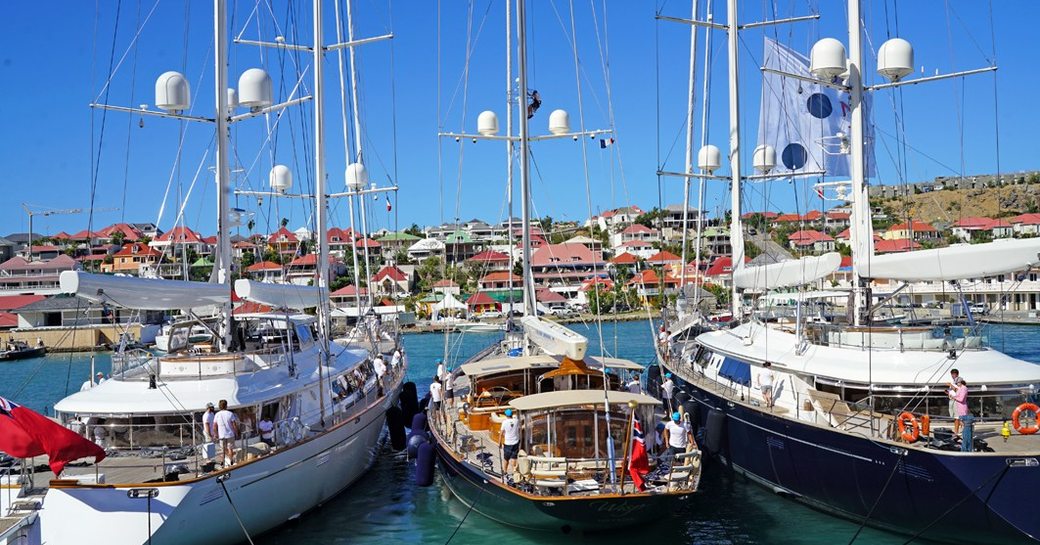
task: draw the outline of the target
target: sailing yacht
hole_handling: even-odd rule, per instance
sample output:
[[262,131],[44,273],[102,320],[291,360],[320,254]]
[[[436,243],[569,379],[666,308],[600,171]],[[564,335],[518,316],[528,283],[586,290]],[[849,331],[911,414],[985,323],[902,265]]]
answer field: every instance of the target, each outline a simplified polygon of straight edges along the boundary
[[[625,359],[586,356],[588,340],[572,330],[538,316],[531,269],[529,149],[527,101],[509,101],[506,138],[511,164],[513,142],[518,143],[521,186],[524,315],[517,330],[510,327],[503,338],[443,376],[454,396],[429,415],[429,425],[445,484],[460,501],[488,518],[510,526],[547,531],[598,531],[653,521],[696,492],[700,479],[700,452],[693,443],[666,462],[648,459],[640,430],[643,422],[648,426],[657,421],[662,403],[651,396],[627,390],[628,375],[642,372],[643,366]],[[525,0],[516,0],[516,17],[519,96],[527,96],[525,22]],[[507,471],[502,425],[516,413],[519,438],[516,471]],[[579,138],[599,131],[571,132],[565,111],[557,110],[549,117],[551,136],[537,138]],[[488,110],[478,117],[478,135],[445,134],[456,139],[497,139],[497,116]],[[511,134],[513,108],[519,108],[519,138]],[[507,5],[507,29],[510,25],[511,1]],[[506,80],[513,86],[508,67]]]
[[[742,291],[765,291],[811,285],[837,269],[841,259],[835,253],[757,267],[743,266],[740,215],[740,139],[736,87],[737,0],[728,1],[732,197],[734,327],[706,332],[661,357],[661,368],[677,378],[677,399],[684,404],[701,433],[703,450],[726,466],[781,495],[856,522],[912,536],[959,543],[1019,543],[1040,541],[1040,520],[1032,506],[1040,481],[1040,438],[1024,416],[1035,412],[1040,366],[1008,356],[983,343],[977,329],[895,325],[872,319],[876,308],[869,289],[871,279],[950,281],[953,290],[959,280],[1023,271],[1040,263],[1040,241],[1033,239],[955,246],[900,254],[874,255],[867,181],[860,0],[848,1],[849,50],[833,38],[819,41],[811,50],[811,76],[783,74],[805,84],[834,87],[848,94],[850,122],[847,147],[851,181],[825,182],[816,186],[851,205],[854,282],[849,298],[848,315],[828,320],[809,320],[799,311],[792,321],[745,311]],[[921,82],[903,78],[913,72],[912,49],[907,41],[894,37],[879,49],[878,72],[890,81],[874,89]],[[950,371],[956,368],[967,381],[972,418],[963,418],[963,436],[954,438],[948,406]],[[754,157],[755,166],[768,173],[777,154],[761,145]],[[836,295],[802,291],[786,295],[799,304]],[[701,162],[706,173],[719,167],[718,159]],[[992,68],[921,79],[964,76]]]
[[[61,400],[54,408],[57,421],[106,448],[107,457],[99,463],[66,469],[61,475],[22,474],[18,496],[4,493],[2,511],[27,501],[39,506],[36,535],[42,543],[174,544],[225,544],[248,540],[316,508],[357,481],[376,460],[386,414],[396,405],[406,365],[372,365],[378,353],[330,341],[329,322],[328,267],[321,266],[314,286],[269,284],[242,279],[232,282],[228,123],[298,103],[271,104],[270,77],[254,68],[239,82],[238,103],[252,109],[238,117],[229,109],[227,79],[227,24],[225,0],[214,0],[215,108],[213,122],[216,128],[219,233],[213,283],[107,276],[67,270],[60,278],[62,292],[110,305],[133,309],[184,310],[186,316],[219,315],[208,337],[193,337],[193,328],[209,322],[187,321],[172,325],[166,353],[158,356],[136,349],[114,354],[111,379]],[[322,123],[323,89],[322,1],[314,0],[314,47],[293,46],[313,51],[315,120],[315,211],[318,234],[327,231]],[[164,111],[132,110],[142,114],[181,118],[188,105],[187,81],[178,73],[165,73],[156,86],[156,104]],[[225,402],[239,422],[239,432],[226,456],[202,424],[208,403]],[[242,300],[272,307],[270,312],[232,314],[232,292]],[[319,264],[329,261],[327,237],[319,236]],[[261,423],[273,425],[273,437],[261,437]],[[316,307],[316,316],[302,313]]]

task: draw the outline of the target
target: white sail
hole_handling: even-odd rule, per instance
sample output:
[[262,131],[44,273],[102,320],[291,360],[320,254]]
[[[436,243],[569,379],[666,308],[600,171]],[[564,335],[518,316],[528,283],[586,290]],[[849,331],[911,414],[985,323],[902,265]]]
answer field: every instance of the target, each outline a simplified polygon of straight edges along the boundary
[[565,356],[573,360],[578,361],[584,358],[587,348],[587,338],[559,324],[543,320],[535,316],[526,316],[521,319],[527,338],[539,346],[548,354]]
[[195,308],[229,303],[231,296],[229,286],[201,282],[116,276],[88,273],[80,271],[63,271],[60,276],[60,287],[62,293],[77,295],[87,300],[125,308],[144,310],[171,310]]
[[302,286],[287,284],[279,284],[259,282],[246,279],[235,280],[234,288],[237,295],[243,299],[281,309],[293,309],[300,310],[317,307],[321,297],[319,288],[312,286]]
[[831,274],[839,268],[841,263],[841,254],[832,252],[818,256],[810,256],[795,260],[789,260],[761,266],[746,266],[733,272],[733,281],[736,287],[743,289],[755,289],[766,290],[808,284],[823,278]]
[[941,248],[902,253],[872,256],[863,263],[857,263],[861,277],[909,281],[946,281],[985,277],[1025,270],[1040,263],[1040,238],[1025,239],[1005,239],[983,244],[959,244]]

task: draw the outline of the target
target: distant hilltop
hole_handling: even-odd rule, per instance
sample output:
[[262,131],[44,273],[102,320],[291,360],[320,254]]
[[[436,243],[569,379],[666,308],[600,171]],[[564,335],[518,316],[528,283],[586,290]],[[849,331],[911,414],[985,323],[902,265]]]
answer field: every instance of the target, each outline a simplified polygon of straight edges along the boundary
[[955,222],[964,217],[988,217],[993,218],[1040,212],[1040,171],[1025,171],[995,175],[991,174],[956,177],[937,177],[934,181],[903,185],[870,186],[869,195],[874,206],[884,208],[901,218],[907,217],[928,222]]

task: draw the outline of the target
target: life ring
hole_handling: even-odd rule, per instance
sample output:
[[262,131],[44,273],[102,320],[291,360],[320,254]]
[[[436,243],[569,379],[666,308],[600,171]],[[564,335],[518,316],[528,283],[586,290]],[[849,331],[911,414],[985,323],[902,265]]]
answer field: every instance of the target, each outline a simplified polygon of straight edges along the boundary
[[917,441],[920,435],[920,431],[917,418],[911,413],[907,411],[903,411],[897,418],[899,433],[904,440],[911,443]]
[[[1040,425],[1035,421],[1040,418],[1040,406],[1030,402],[1025,402],[1017,407],[1012,414],[1012,422],[1014,427],[1020,434],[1029,435],[1037,433],[1040,429]],[[1021,414],[1026,411],[1032,411],[1034,415],[1034,423],[1030,426],[1023,426],[1020,421]]]

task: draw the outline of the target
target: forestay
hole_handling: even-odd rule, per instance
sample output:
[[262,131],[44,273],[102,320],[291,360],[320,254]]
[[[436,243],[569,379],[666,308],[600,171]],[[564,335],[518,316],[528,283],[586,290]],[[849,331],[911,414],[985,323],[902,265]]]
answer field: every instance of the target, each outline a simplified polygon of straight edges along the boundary
[[872,256],[863,263],[858,263],[860,276],[867,278],[876,278],[907,281],[946,281],[979,278],[1025,270],[1040,263],[1040,238],[1026,239],[1005,239],[983,244],[958,244],[947,247],[903,253]]
[[746,266],[733,272],[733,282],[739,289],[752,289],[769,290],[779,288],[809,284],[826,277],[838,269],[841,263],[841,254],[832,252],[818,256],[810,256],[795,260],[788,260],[766,265],[750,267]]
[[229,303],[231,298],[230,287],[226,285],[187,281],[116,276],[89,273],[78,271],[62,271],[59,281],[62,293],[77,295],[90,301],[132,309],[147,310],[171,310],[196,308]]

